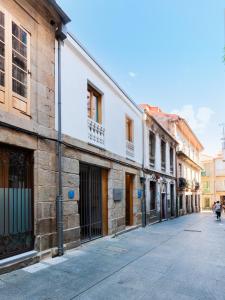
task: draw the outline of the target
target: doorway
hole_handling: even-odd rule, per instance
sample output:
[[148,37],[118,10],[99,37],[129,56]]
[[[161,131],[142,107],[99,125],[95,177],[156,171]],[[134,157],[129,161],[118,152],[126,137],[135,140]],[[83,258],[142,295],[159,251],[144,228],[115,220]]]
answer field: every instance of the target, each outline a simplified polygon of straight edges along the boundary
[[3,145],[0,144],[0,259],[8,257],[32,250],[34,246],[33,219],[33,152],[20,148]]
[[186,195],[186,213],[189,213],[189,197],[190,196]]
[[167,219],[167,212],[168,208],[167,197],[167,184],[165,183],[162,184],[161,200],[161,220],[163,220]]
[[125,212],[126,226],[132,226],[133,224],[133,182],[134,176],[126,173],[125,184],[126,189],[126,193],[125,206],[126,204]]
[[162,201],[161,210],[161,218],[162,220],[166,219],[166,214],[165,210],[166,206],[165,204],[166,198],[166,193],[162,193],[161,196],[161,203]]
[[174,203],[175,205],[174,201],[175,203],[174,194],[174,184],[170,184],[170,192],[171,206],[171,217],[174,217],[175,215],[175,207]]
[[94,166],[86,164],[80,164],[80,199],[79,203],[80,225],[80,234],[81,242],[86,242],[103,236],[107,234],[108,228],[108,204],[107,193],[108,189],[107,170],[104,170],[99,167]]

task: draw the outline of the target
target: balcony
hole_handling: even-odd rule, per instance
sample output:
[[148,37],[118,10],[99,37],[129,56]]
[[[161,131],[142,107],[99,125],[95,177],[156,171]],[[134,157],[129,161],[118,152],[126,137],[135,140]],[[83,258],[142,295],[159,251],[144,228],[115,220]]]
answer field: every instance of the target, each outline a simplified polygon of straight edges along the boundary
[[133,159],[134,157],[134,143],[130,141],[127,140],[126,143],[126,154],[127,158]]
[[186,179],[182,177],[181,176],[178,180],[178,188],[181,190],[186,190],[184,189],[188,188],[188,183]]
[[90,143],[98,147],[104,148],[105,142],[105,131],[104,127],[100,124],[89,118],[88,119],[88,139]]

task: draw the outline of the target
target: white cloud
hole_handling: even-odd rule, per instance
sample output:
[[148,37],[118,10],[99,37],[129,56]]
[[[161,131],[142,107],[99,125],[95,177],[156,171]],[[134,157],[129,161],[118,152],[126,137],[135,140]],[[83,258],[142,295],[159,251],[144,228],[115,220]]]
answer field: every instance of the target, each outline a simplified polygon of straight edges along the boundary
[[128,73],[129,76],[133,78],[136,77],[137,74],[131,71]]
[[184,105],[181,109],[172,111],[172,113],[177,114],[182,117],[186,119],[186,120],[193,130],[194,131],[198,133],[202,133],[205,130],[209,123],[214,112],[211,108],[204,106],[200,107],[195,110],[194,109],[192,105]]

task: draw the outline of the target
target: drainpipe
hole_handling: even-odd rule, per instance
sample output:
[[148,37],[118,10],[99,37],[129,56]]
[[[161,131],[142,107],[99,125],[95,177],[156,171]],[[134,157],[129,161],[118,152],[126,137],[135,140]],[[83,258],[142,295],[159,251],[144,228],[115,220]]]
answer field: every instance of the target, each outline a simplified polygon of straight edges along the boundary
[[144,111],[142,119],[142,157],[142,169],[140,179],[141,183],[143,187],[142,207],[142,227],[145,227],[147,222],[146,221],[146,183],[145,185],[146,180],[144,172],[145,153],[145,122],[146,116]]
[[56,211],[57,231],[58,251],[58,255],[61,256],[64,254],[63,241],[64,243],[63,228],[63,205],[62,182],[62,124],[61,101],[61,49],[63,41],[66,39],[67,35],[66,27],[64,25],[57,29],[56,36],[58,43],[58,83],[57,81],[58,89],[58,125],[57,148],[57,153],[58,161],[57,159],[58,171],[58,192],[56,200]]

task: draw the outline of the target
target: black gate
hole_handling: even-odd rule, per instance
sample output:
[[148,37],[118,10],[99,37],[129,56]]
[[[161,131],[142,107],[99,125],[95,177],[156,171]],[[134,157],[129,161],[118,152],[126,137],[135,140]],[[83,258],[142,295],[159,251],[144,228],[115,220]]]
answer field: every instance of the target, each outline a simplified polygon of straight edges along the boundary
[[81,237],[81,241],[83,242],[98,238],[103,235],[102,224],[102,182],[101,169],[97,167],[88,165],[81,164],[80,167],[80,197],[79,206]]
[[16,148],[4,146],[0,144],[0,259],[25,252],[33,249],[33,169],[32,153],[30,151],[26,151]]

